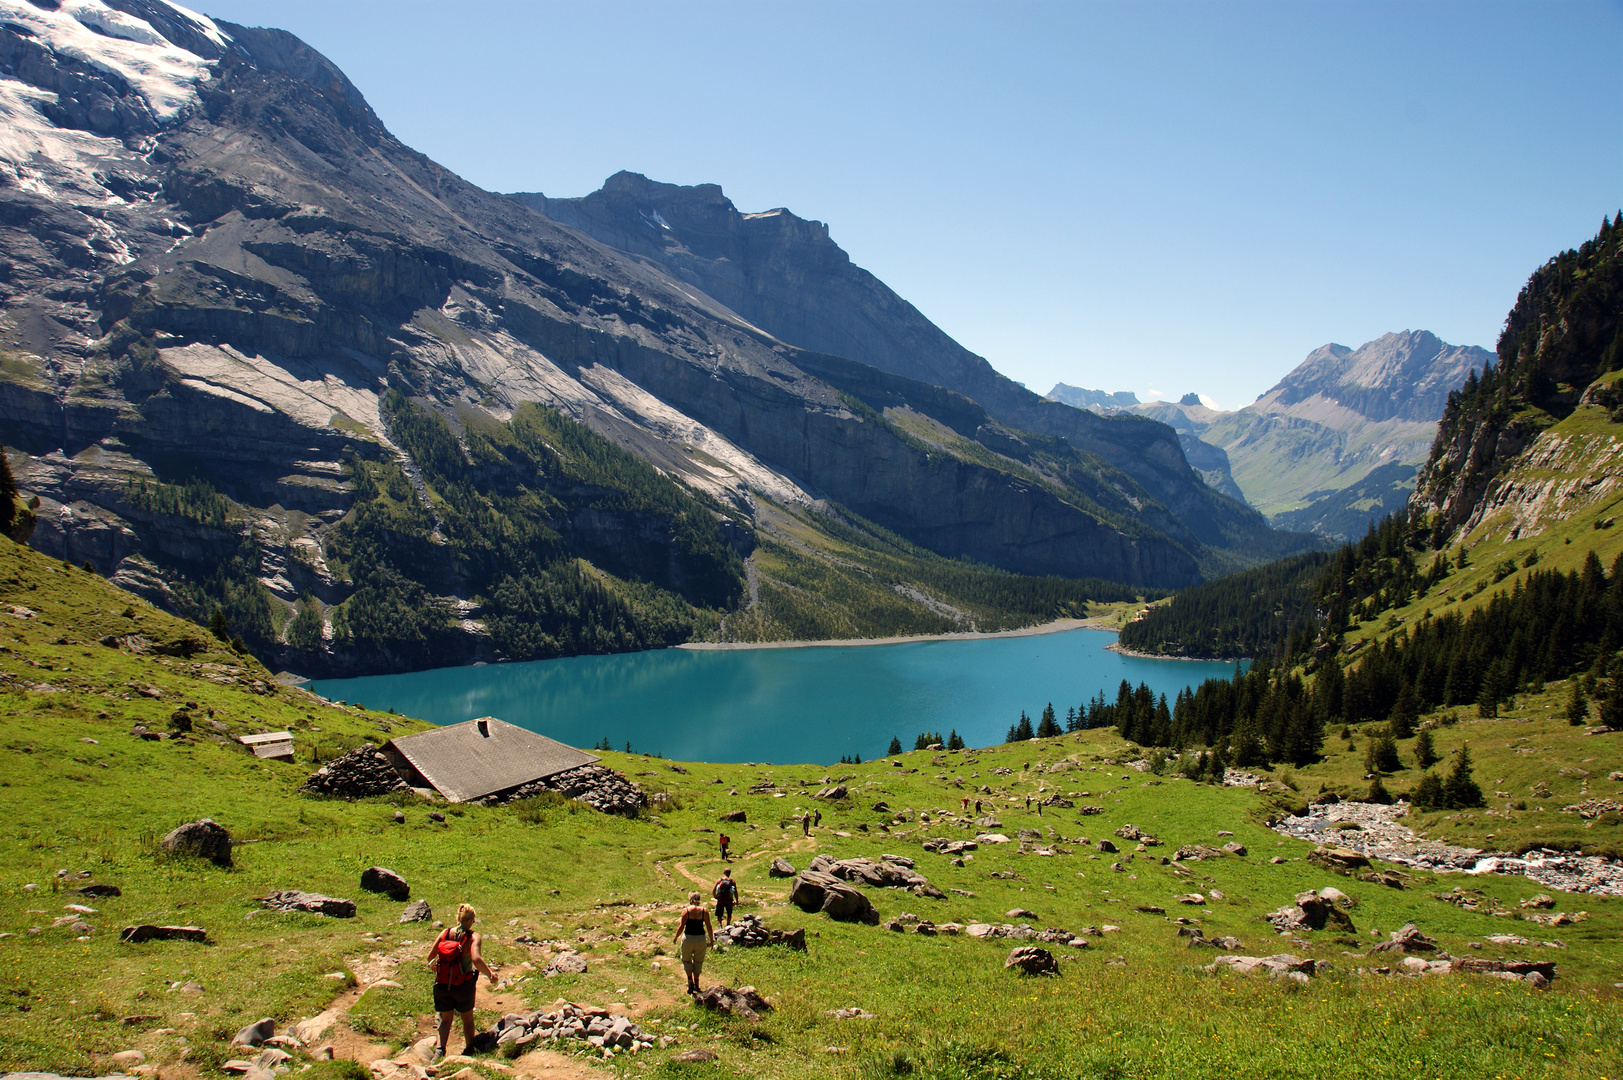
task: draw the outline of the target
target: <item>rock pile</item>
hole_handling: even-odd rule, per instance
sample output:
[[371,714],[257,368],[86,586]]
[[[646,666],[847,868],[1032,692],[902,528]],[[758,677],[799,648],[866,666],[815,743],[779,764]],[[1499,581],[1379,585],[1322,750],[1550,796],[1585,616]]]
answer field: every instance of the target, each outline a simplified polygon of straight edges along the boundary
[[1580,803],[1563,807],[1561,812],[1574,813],[1587,820],[1596,818],[1606,813],[1623,814],[1623,803],[1610,799],[1589,799]]
[[808,869],[793,880],[789,901],[807,912],[822,911],[837,920],[861,922],[877,926],[880,916],[865,894],[830,873]]
[[1241,948],[1243,943],[1237,938],[1229,936],[1209,939],[1204,936],[1204,931],[1199,927],[1191,924],[1178,927],[1178,935],[1188,939],[1187,947],[1193,948],[1202,947],[1206,948],[1237,949]]
[[484,805],[495,805],[552,791],[585,803],[604,813],[635,815],[649,803],[646,794],[624,775],[603,765],[594,763],[552,775],[476,801]]
[[544,1039],[552,1041],[579,1040],[601,1049],[638,1051],[652,1046],[656,1039],[629,1018],[596,1006],[565,1003],[552,1011],[539,1011],[527,1014],[507,1013],[490,1029],[498,1049],[506,1055],[516,1057],[531,1044]]
[[922,845],[923,849],[930,852],[951,855],[958,855],[965,852],[977,850],[979,844],[974,840],[954,840],[942,837],[926,839]]
[[1173,855],[1173,861],[1198,861],[1209,858],[1220,857],[1224,852],[1207,845],[1194,844],[1181,846]]
[[301,787],[301,791],[313,794],[346,799],[354,799],[380,796],[410,789],[380,749],[368,744],[363,745],[316,769]]
[[865,858],[837,860],[827,855],[819,855],[810,863],[809,870],[828,874],[845,881],[877,887],[906,889],[916,894],[945,900],[945,895],[911,866],[911,860],[905,860],[910,865],[903,865],[884,858],[878,862]]
[[1147,847],[1159,846],[1161,842],[1156,836],[1142,831],[1132,824],[1128,824],[1115,831],[1115,836],[1132,842],[1141,843]]
[[[1030,940],[1053,944],[1060,944],[1080,949],[1089,947],[1085,937],[1059,928],[1039,929],[1025,925],[974,923],[965,927],[964,932],[967,936],[983,939],[1009,938],[1017,940]],[[1097,935],[1098,931],[1092,927],[1085,927],[1083,933]]]
[[723,985],[717,985],[705,990],[694,998],[695,1003],[701,1007],[735,1016],[747,1020],[758,1020],[761,1013],[771,1011],[773,1006],[758,994],[753,986],[740,987],[736,990]]
[[805,932],[803,928],[788,932],[769,928],[753,914],[744,914],[731,925],[717,929],[715,935],[716,943],[742,947],[760,947],[770,945],[785,945],[796,951],[806,951]]
[[1536,987],[1545,987],[1556,978],[1556,965],[1552,962],[1507,961],[1473,957],[1467,957],[1452,961],[1453,969],[1460,972],[1483,974],[1500,978],[1525,981]]
[[181,825],[167,834],[161,842],[164,849],[172,853],[206,858],[221,866],[230,866],[232,861],[232,839],[229,831],[211,819],[206,818]]
[[280,890],[258,898],[265,909],[289,912],[303,912],[341,918],[353,918],[356,913],[356,906],[353,901],[319,894],[293,890]]
[[1035,946],[1020,946],[1012,949],[1004,964],[1006,970],[1013,969],[1024,975],[1059,975],[1059,968],[1056,958],[1046,949]]
[[1316,892],[1309,890],[1296,895],[1292,903],[1262,917],[1282,934],[1321,930],[1332,924],[1335,930],[1351,933],[1355,931],[1352,922],[1344,909],[1351,906],[1350,898],[1336,889],[1328,888]]

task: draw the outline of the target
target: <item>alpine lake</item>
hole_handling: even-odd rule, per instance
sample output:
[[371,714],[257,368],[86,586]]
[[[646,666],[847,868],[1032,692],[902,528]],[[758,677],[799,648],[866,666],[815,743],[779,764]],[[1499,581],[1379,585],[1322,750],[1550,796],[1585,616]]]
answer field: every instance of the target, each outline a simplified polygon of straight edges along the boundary
[[1081,706],[1101,691],[1113,702],[1122,678],[1136,687],[1141,681],[1171,702],[1184,687],[1233,675],[1234,662],[1148,659],[1107,650],[1117,636],[1111,631],[1078,629],[1046,634],[877,644],[717,649],[674,648],[632,653],[435,669],[406,674],[316,681],[309,688],[325,697],[448,724],[491,715],[580,748],[608,743],[681,761],[833,764],[845,756],[881,757],[895,736],[910,750],[918,733],[957,731],[970,748],[1001,743],[1023,710],[1035,723],[1051,701],[1062,724],[1068,708]]

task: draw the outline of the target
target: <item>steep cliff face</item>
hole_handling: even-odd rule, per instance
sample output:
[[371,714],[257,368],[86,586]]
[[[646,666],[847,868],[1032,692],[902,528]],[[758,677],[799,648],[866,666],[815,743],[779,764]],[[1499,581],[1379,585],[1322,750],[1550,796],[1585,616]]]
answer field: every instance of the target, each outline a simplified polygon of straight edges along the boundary
[[[328,670],[495,656],[486,613],[540,610],[534,589],[500,608],[500,581],[456,533],[455,512],[497,515],[509,576],[568,591],[584,612],[591,585],[558,569],[574,558],[627,577],[626,596],[704,606],[717,602],[695,573],[660,556],[699,512],[747,555],[760,506],[842,503],[935,550],[1017,570],[1175,587],[1197,579],[1200,529],[1177,511],[1182,455],[1164,427],[1100,422],[1115,457],[1065,448],[1039,476],[1017,460],[1024,444],[994,423],[950,449],[923,440],[814,373],[806,353],[667,266],[613,247],[469,184],[397,141],[342,72],[290,34],[212,21],[153,0],[86,1],[65,8],[9,3],[0,24],[0,99],[14,135],[0,148],[0,440],[23,451],[18,481],[42,499],[37,546],[100,571],[181,611],[236,603],[261,640],[311,668],[311,648],[293,649],[294,617],[314,604]],[[630,497],[623,478],[595,488],[564,478],[504,504],[477,465],[476,429],[505,424],[509,441],[530,404],[556,411],[664,475],[637,481],[641,510],[622,512],[603,504]],[[361,619],[363,599],[387,595],[402,572],[440,619],[414,638],[340,648],[339,631],[390,622]],[[391,392],[447,429],[440,442],[408,439],[386,402]],[[522,569],[524,529],[542,530],[555,563]],[[913,394],[912,412],[950,422],[963,403]],[[808,224],[784,220],[786,244],[829,254]],[[359,549],[347,529],[372,512],[391,518]]]
[[[1593,455],[1600,470],[1583,489],[1564,496],[1571,499],[1593,490],[1612,466],[1614,436],[1609,432],[1589,450],[1582,411],[1587,409],[1614,424],[1623,419],[1623,400],[1615,373],[1623,368],[1623,215],[1605,219],[1596,237],[1557,256],[1533,272],[1510,312],[1497,346],[1496,363],[1449,394],[1437,433],[1410,504],[1411,519],[1439,546],[1481,523],[1487,510],[1510,498],[1503,478],[1528,450],[1532,460],[1564,460],[1576,472],[1583,457]],[[1508,483],[1534,504],[1543,505],[1542,498],[1525,495],[1554,489],[1522,476]]]
[[1236,500],[1210,490],[1188,464],[1175,432],[1134,415],[1102,416],[1035,394],[995,371],[987,361],[964,348],[866,270],[853,264],[822,223],[803,219],[784,209],[742,214],[716,185],[677,186],[623,171],[609,178],[602,189],[582,198],[558,199],[535,193],[516,193],[511,199],[624,252],[646,259],[708,294],[776,338],[807,350],[847,357],[923,383],[945,387],[976,401],[1005,426],[1060,437],[1132,478],[1145,494],[1170,511],[1201,544],[1221,549],[1256,546],[1271,552],[1289,550],[1291,542],[1270,532],[1262,518]]

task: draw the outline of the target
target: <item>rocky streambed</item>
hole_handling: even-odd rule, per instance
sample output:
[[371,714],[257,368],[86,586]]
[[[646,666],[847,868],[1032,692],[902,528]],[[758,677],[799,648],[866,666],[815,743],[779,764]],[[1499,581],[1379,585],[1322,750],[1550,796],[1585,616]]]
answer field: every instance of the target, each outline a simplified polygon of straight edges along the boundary
[[1306,814],[1282,818],[1271,826],[1282,835],[1323,845],[1349,849],[1367,858],[1438,872],[1522,874],[1552,889],[1623,897],[1623,863],[1596,856],[1582,856],[1546,849],[1520,855],[1452,845],[1422,837],[1401,822],[1409,807],[1404,803],[1389,805],[1347,801],[1309,806]]

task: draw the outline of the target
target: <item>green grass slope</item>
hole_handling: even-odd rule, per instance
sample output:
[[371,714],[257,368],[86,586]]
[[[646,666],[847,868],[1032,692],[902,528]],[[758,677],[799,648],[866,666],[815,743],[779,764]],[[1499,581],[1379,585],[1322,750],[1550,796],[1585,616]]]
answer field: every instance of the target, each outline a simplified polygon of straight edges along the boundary
[[[0,704],[6,825],[0,859],[0,1067],[90,1075],[112,1071],[111,1054],[138,1048],[161,1078],[218,1078],[236,1029],[265,1015],[286,1027],[339,1001],[343,1016],[320,1044],[362,1061],[393,1053],[423,1034],[428,1022],[427,927],[396,922],[402,905],[358,890],[360,870],[377,863],[398,870],[442,917],[463,899],[476,904],[503,989],[480,988],[482,1026],[509,1009],[549,1007],[556,998],[623,1005],[673,1044],[637,1056],[480,1058],[479,1076],[1078,1078],[1082,1077],[1616,1077],[1623,900],[1562,895],[1561,910],[1587,910],[1588,920],[1559,930],[1566,950],[1532,950],[1561,966],[1550,990],[1466,975],[1419,979],[1357,973],[1387,960],[1352,955],[1411,920],[1459,956],[1490,933],[1548,931],[1435,900],[1456,883],[1482,889],[1512,911],[1540,888],[1526,879],[1415,876],[1403,891],[1335,876],[1305,861],[1309,848],[1263,828],[1264,796],[1148,775],[1121,764],[1136,752],[1105,731],[958,753],[916,752],[858,766],[684,764],[612,753],[605,760],[666,797],[639,819],[611,818],[555,800],[496,808],[432,806],[414,797],[346,803],[296,794],[316,756],[422,726],[412,720],[335,705],[271,684],[257,665],[89,575],[0,540]],[[911,856],[948,899],[869,889],[886,919],[908,911],[937,923],[1006,922],[1016,906],[1036,912],[1036,925],[1101,931],[1050,980],[1021,979],[1002,968],[1010,943],[842,924],[786,906],[786,883],[765,873],[778,855],[801,867],[816,853]],[[806,954],[774,948],[713,953],[704,981],[755,985],[776,1007],[759,1025],[702,1014],[685,1001],[670,939],[679,899],[719,874],[714,829],[732,833],[744,907],[776,927],[808,929]],[[1253,956],[1288,950],[1332,962],[1331,971],[1305,986],[1205,973],[1216,952],[1182,947],[1176,917],[1189,918],[1209,936],[1236,935]],[[1050,857],[985,843],[961,867],[920,847],[926,837],[971,835],[941,819],[966,797],[981,799],[1006,836],[1035,829]],[[1354,932],[1283,941],[1258,916],[1324,884],[1352,893]],[[239,840],[231,869],[162,855],[156,840],[176,824],[208,814]],[[360,911],[353,921],[260,912],[256,897],[286,887],[354,898]],[[1469,734],[1482,777],[1498,777],[1498,731],[1554,739],[1544,720],[1445,729],[1442,742]],[[242,752],[229,735],[288,727],[307,760],[263,763]],[[121,926],[144,921],[206,926],[208,943],[118,941]],[[807,839],[792,820],[829,773],[850,790]],[[1249,851],[1174,867],[1158,858],[1185,843],[1219,844],[1230,831]],[[159,726],[185,707],[199,729],[187,743],[131,738],[133,721]],[[97,642],[134,632],[165,646],[189,639],[203,647],[191,655],[128,654]],[[1101,855],[1094,844],[1129,823],[1159,835],[1165,846]],[[543,979],[539,969],[565,942],[589,957],[587,974]],[[121,897],[83,899],[62,870],[121,887]],[[70,903],[84,903],[91,932],[53,925]],[[1025,797],[1072,797],[1078,809],[1025,810]],[[719,1055],[709,1063],[674,1063],[675,1054],[702,1046]],[[1347,762],[1332,755],[1320,783],[1345,783]],[[830,1009],[865,1008],[873,1019],[836,1020]],[[1286,778],[1310,795],[1319,773]],[[386,975],[402,988],[353,989]],[[718,816],[738,809],[748,822],[721,826]],[[351,1075],[318,1063],[311,1077]]]

